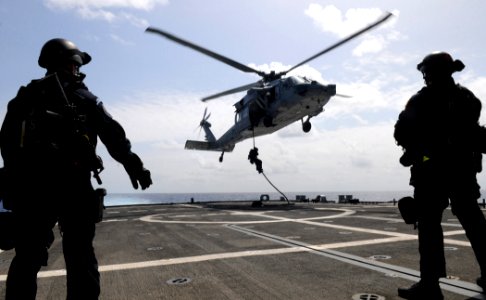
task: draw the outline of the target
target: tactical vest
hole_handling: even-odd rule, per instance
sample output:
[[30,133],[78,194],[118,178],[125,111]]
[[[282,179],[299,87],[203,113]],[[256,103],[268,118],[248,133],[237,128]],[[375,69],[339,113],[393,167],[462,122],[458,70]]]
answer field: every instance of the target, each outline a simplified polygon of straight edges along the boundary
[[90,106],[96,105],[96,98],[88,100],[89,92],[83,95],[83,89],[72,91],[67,95],[56,74],[53,74],[32,82],[26,87],[21,88],[18,95],[12,102],[12,106],[17,108],[20,125],[18,143],[18,149],[22,159],[29,163],[40,164],[47,164],[60,167],[93,169],[93,165],[98,164],[95,152],[96,140],[96,134],[88,131],[87,116]]

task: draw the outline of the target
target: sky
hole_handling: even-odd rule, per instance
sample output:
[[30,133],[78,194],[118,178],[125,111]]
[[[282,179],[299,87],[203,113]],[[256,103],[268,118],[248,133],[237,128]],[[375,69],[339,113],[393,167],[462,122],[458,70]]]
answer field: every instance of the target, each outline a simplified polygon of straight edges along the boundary
[[[392,12],[394,17],[379,27],[297,69],[289,74],[309,77],[324,84],[336,84],[338,93],[352,97],[332,97],[322,113],[311,120],[312,131],[304,134],[299,121],[273,134],[256,139],[265,174],[282,192],[371,191],[409,191],[409,170],[397,162],[402,152],[393,139],[393,128],[399,114],[409,98],[423,86],[423,79],[415,67],[428,53],[444,50],[467,65],[462,72],[453,74],[456,81],[467,87],[482,101],[486,101],[486,31],[486,2],[482,0],[398,0],[394,1],[254,0],[38,0],[21,1],[0,0],[0,121],[3,121],[8,101],[15,96],[20,86],[43,76],[46,71],[37,65],[40,48],[51,38],[66,38],[91,55],[93,60],[80,70],[87,74],[85,82],[114,118],[123,125],[132,144],[132,150],[140,156],[151,173],[154,184],[142,193],[271,192],[275,191],[246,159],[254,141],[247,140],[237,144],[233,152],[225,154],[223,164],[218,161],[220,153],[183,149],[186,139],[204,140],[204,134],[197,129],[205,108],[210,112],[213,132],[218,138],[234,123],[234,104],[244,96],[244,92],[202,103],[202,97],[256,81],[257,75],[245,73],[159,36],[144,32],[149,25],[161,29],[262,71],[287,69],[372,22],[387,12]],[[101,143],[98,148],[106,167],[101,174],[103,185],[110,193],[134,192],[122,165],[112,159]],[[486,172],[478,176],[481,187],[486,187]],[[480,123],[486,123],[484,110]]]

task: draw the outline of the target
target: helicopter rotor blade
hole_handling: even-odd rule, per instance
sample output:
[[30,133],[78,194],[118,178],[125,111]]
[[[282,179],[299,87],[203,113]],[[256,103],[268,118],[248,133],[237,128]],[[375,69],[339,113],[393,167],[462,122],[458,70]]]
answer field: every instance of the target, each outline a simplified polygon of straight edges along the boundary
[[207,106],[204,111],[202,120],[205,120],[206,118],[207,110]]
[[253,87],[262,86],[263,82],[264,81],[260,80],[259,81],[249,84],[235,88],[228,90],[209,96],[205,97],[201,99],[203,102],[223,96],[239,92],[247,90]]
[[192,49],[211,57],[226,64],[231,66],[244,72],[251,73],[255,73],[261,76],[265,76],[265,73],[254,69],[236,61],[219,54],[188,41],[182,39],[162,30],[152,27],[148,27],[145,31],[161,35],[175,42]]
[[311,57],[295,65],[286,71],[280,73],[279,75],[284,75],[310,61],[336,48],[342,45],[364,33],[379,25],[389,19],[393,14],[389,12],[387,14],[368,26],[358,31],[344,39],[332,45]]

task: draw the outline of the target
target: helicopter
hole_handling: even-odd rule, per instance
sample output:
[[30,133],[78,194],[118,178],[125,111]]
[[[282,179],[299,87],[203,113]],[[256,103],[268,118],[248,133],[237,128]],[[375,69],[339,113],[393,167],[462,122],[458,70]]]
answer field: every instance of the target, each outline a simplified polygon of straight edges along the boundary
[[347,96],[336,94],[336,85],[332,84],[325,85],[301,76],[284,76],[289,72],[340,46],[388,20],[393,14],[388,12],[376,21],[356,32],[286,70],[278,73],[274,71],[267,73],[255,69],[162,30],[152,27],[147,27],[146,32],[157,34],[208,56],[246,73],[254,73],[263,78],[256,82],[234,88],[202,98],[203,102],[239,92],[247,91],[245,96],[234,104],[235,110],[235,118],[234,125],[230,128],[220,137],[216,138],[210,129],[211,125],[208,121],[210,116],[207,112],[207,106],[199,125],[205,132],[205,141],[187,140],[185,144],[185,149],[194,150],[221,151],[219,162],[223,161],[224,152],[232,152],[236,144],[246,139],[273,133],[294,122],[301,120],[303,131],[308,133],[311,129],[310,119],[324,111],[324,107],[333,96]]

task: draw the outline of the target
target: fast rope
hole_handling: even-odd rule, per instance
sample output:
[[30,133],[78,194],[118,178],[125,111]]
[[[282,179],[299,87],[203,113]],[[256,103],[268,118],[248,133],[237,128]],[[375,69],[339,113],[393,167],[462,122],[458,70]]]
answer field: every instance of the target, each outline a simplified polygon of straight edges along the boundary
[[291,204],[290,203],[286,195],[277,188],[268,178],[262,170],[262,174],[264,177],[272,187],[286,199],[287,203],[287,204]]
[[255,164],[256,166],[257,171],[262,174],[269,184],[280,194],[286,199],[288,205],[290,203],[286,195],[275,186],[269,179],[264,172],[262,168],[262,162],[258,157],[258,149],[255,145],[255,141],[254,130],[253,131],[253,149],[251,149],[248,158],[249,159],[251,164]]

